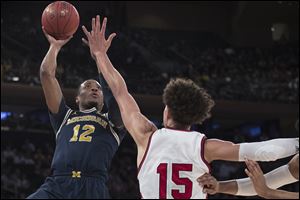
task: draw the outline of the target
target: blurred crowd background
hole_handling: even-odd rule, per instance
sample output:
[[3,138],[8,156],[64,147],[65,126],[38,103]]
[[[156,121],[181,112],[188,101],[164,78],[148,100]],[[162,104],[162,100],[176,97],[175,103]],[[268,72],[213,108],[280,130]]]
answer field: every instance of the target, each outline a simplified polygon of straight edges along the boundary
[[[260,3],[253,8],[253,4],[238,1],[234,3],[218,2],[211,3],[173,2],[169,8],[164,2],[149,3],[117,2],[90,2],[72,2],[78,10],[81,17],[80,25],[90,26],[90,19],[97,14],[108,17],[107,35],[112,32],[118,33],[108,53],[111,61],[124,78],[131,93],[143,96],[161,96],[165,85],[171,78],[178,77],[190,78],[203,87],[218,101],[235,102],[270,103],[276,111],[276,105],[292,105],[295,110],[291,110],[287,115],[290,133],[284,132],[282,116],[270,116],[255,120],[246,118],[247,112],[238,117],[246,119],[237,123],[224,126],[223,121],[231,117],[219,117],[224,113],[219,113],[201,125],[193,126],[193,129],[206,134],[210,138],[216,137],[237,143],[244,142],[261,141],[281,137],[299,137],[293,125],[298,116],[299,94],[299,41],[298,37],[299,3],[295,1]],[[48,49],[48,43],[41,30],[40,17],[43,10],[50,2],[16,2],[1,2],[1,96],[6,103],[1,103],[1,198],[25,198],[39,187],[50,172],[50,166],[55,146],[55,141],[45,104],[32,106],[22,98],[16,102],[9,100],[2,85],[18,87],[22,85],[28,88],[40,88],[39,71],[40,64]],[[62,50],[58,59],[57,77],[62,88],[74,90],[87,78],[97,78],[97,70],[87,48],[81,42],[82,32],[80,26],[74,37]],[[109,187],[112,198],[140,198],[138,184],[136,177],[136,147],[130,136],[126,136],[111,165]],[[212,174],[221,180],[247,177],[244,172],[245,164],[230,162],[217,161],[212,163]],[[210,18],[209,10],[202,16],[207,15],[194,30],[189,27],[195,26],[201,14],[194,18],[181,19],[183,15],[192,16],[200,7],[208,8],[221,18],[233,13],[224,32],[215,31],[214,26],[220,26],[219,17]],[[249,39],[247,34],[241,37],[243,31],[249,32],[246,26],[255,27],[255,23],[262,29],[268,29],[268,35],[255,33]],[[271,163],[260,163],[264,171],[267,172],[288,162],[290,157]],[[161,113],[148,116],[157,126],[161,127]],[[256,197],[240,197],[218,194],[208,198],[258,198]],[[249,23],[239,32],[228,28],[238,24]],[[299,191],[299,183],[282,188],[291,191]],[[171,23],[163,13],[174,16],[175,25]],[[137,18],[144,10],[145,16]],[[258,7],[264,7],[265,12]],[[181,22],[187,22],[183,27]],[[187,8],[194,11],[189,13]],[[258,108],[257,115],[261,115]]]

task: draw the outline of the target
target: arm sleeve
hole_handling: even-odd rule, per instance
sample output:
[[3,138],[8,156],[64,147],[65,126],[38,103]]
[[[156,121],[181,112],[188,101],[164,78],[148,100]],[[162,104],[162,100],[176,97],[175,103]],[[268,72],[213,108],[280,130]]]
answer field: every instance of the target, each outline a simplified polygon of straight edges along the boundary
[[71,110],[65,103],[64,99],[62,97],[58,113],[53,113],[49,110],[48,109],[50,121],[53,128],[55,132],[56,133],[57,133],[61,125],[62,124],[67,113],[67,112]]
[[274,161],[278,159],[290,156],[295,154],[299,152],[299,138],[280,138],[278,139],[274,139],[266,141],[258,142],[246,143],[242,143],[240,144],[239,155],[239,161],[244,161],[245,159],[246,158],[257,161]]
[[99,81],[102,87],[104,99],[104,102],[108,110],[108,119],[113,123],[115,127],[119,129],[123,129],[124,127],[119,108],[117,103],[114,97],[113,96],[111,91],[109,87],[102,74],[99,74]]
[[[284,166],[279,167],[264,175],[266,182],[267,186],[272,189],[276,189],[282,186],[293,183],[298,181],[297,179],[293,177],[289,170],[288,165],[284,165]],[[257,194],[252,183],[252,182],[249,177],[248,178],[238,179],[236,180],[238,187],[238,191],[236,195],[245,196],[252,196],[257,195]]]

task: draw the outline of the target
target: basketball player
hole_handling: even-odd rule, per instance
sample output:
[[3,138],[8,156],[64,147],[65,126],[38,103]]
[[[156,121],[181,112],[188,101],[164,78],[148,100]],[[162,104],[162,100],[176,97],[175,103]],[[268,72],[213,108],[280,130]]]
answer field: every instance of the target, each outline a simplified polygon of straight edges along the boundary
[[[105,17],[101,28],[100,25],[100,17],[92,18],[92,30],[90,33],[84,26],[82,27],[87,39],[83,38],[83,42],[89,46],[91,54],[93,55],[117,102],[121,113],[122,119],[126,128],[133,138],[137,146],[138,152],[137,159],[139,184],[142,197],[148,199],[158,198],[162,199],[169,198],[178,198],[182,199],[195,198],[205,198],[206,196],[198,185],[197,178],[205,173],[209,173],[209,163],[214,160],[220,160],[243,161],[245,156],[258,160],[268,161],[292,155],[296,153],[296,148],[299,144],[298,140],[294,138],[288,139],[279,139],[262,142],[253,143],[235,144],[225,141],[213,139],[206,139],[205,135],[190,130],[192,124],[202,122],[207,118],[214,103],[210,96],[205,91],[190,80],[177,79],[170,81],[164,90],[163,99],[166,106],[163,115],[163,120],[165,128],[159,129],[143,115],[134,99],[129,93],[125,82],[121,75],[113,66],[106,53],[105,34],[107,19]],[[109,36],[110,41],[117,35],[114,33]]]
[[198,179],[199,184],[203,187],[204,192],[212,195],[218,193],[223,193],[233,195],[247,196],[251,196],[258,195],[264,198],[271,199],[299,199],[299,192],[290,192],[282,190],[275,190],[284,185],[290,184],[299,181],[299,154],[296,154],[287,165],[282,166],[264,175],[262,171],[257,162],[250,160],[245,161],[248,169],[245,169],[246,174],[251,178],[239,179],[235,180],[223,181],[218,182],[214,177],[209,174],[205,174]]
[[[57,64],[57,56],[60,50],[71,38],[64,40],[56,40],[45,32],[43,28],[44,33],[50,44],[50,48],[41,65],[40,70],[40,76],[41,82],[49,112],[51,124],[55,132],[56,140],[56,147],[51,167],[52,174],[38,190],[27,198],[30,199],[59,199],[57,198],[86,199],[106,199],[110,197],[106,185],[108,178],[108,172],[111,161],[121,142],[124,137],[125,133],[117,104],[100,72],[99,77],[101,85],[95,80],[90,79],[85,81],[80,85],[76,99],[79,109],[78,111],[70,109],[65,103],[61,89],[55,75]],[[103,105],[103,96],[109,112],[104,114],[101,112]],[[111,41],[107,41],[107,49]]]

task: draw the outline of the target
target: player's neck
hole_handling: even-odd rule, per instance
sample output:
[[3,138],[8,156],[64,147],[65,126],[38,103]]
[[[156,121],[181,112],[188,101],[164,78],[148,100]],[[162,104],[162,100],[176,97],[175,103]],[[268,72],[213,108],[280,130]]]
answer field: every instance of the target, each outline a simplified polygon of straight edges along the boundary
[[180,124],[175,122],[171,119],[170,118],[167,122],[167,124],[165,128],[180,130],[187,130],[189,131],[191,127],[192,126],[188,126]]
[[95,108],[97,108],[95,109],[101,112],[103,106],[97,106],[89,107],[85,107],[81,105],[77,106],[79,107],[79,111],[84,111],[89,110]]
[[85,112],[93,110],[97,110],[97,108],[96,107],[84,108],[86,107],[83,107],[79,108],[80,113],[81,112]]

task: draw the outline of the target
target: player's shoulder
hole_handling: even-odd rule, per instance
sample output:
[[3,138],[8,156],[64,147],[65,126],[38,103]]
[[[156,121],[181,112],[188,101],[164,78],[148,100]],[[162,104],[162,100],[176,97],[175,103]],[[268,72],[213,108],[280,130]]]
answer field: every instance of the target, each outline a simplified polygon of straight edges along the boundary
[[198,140],[198,139],[202,141],[204,137],[205,138],[206,138],[205,134],[202,133],[198,131],[191,131],[189,132],[188,133],[189,137],[193,138]]
[[189,137],[206,137],[205,134],[204,134],[200,132],[191,130],[192,131],[188,130],[180,130],[168,128],[161,128],[156,131],[156,133],[163,133],[161,134],[162,136],[165,132],[168,135],[175,135],[184,137],[188,136]]
[[106,112],[107,113],[102,113],[102,112],[97,110],[95,113],[95,114],[103,119],[106,119],[104,120],[109,121],[108,113]]
[[100,112],[102,111],[97,110],[96,112],[95,110],[95,116],[96,114],[98,118],[99,117],[106,121],[110,126],[110,127],[115,128],[115,126],[111,120],[110,121],[108,112],[104,113]]
[[159,129],[158,130],[158,131],[165,132],[181,133],[184,134],[184,133],[189,134],[200,134],[204,135],[204,134],[198,131],[192,130],[183,130],[172,128],[161,128]]

